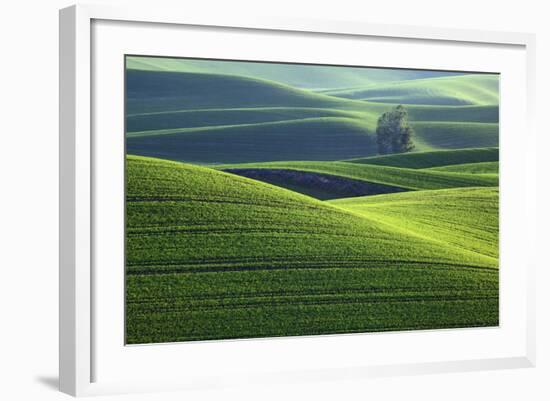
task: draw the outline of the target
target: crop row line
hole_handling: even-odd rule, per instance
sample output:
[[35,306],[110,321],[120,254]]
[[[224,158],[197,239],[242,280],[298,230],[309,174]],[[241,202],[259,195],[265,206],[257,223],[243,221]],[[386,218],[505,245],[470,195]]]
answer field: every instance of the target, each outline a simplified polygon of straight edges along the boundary
[[[231,266],[231,265],[212,267],[203,267],[199,263],[197,267],[177,267],[173,266],[165,267],[158,267],[154,265],[156,269],[144,268],[139,269],[134,266],[127,266],[126,275],[157,275],[183,273],[219,273],[223,272],[256,271],[288,270],[311,269],[326,269],[329,264],[319,267],[315,267],[315,265],[302,265],[282,266],[278,265],[262,266]],[[361,265],[346,265],[336,266],[328,269],[356,268],[357,269],[377,269],[386,268],[392,264],[416,265],[416,269],[425,268],[428,266],[436,266],[439,268],[456,269],[455,270],[469,269],[477,271],[498,273],[498,269],[489,267],[475,265],[461,264],[453,264],[432,262],[428,261],[424,262],[400,261],[385,261],[386,263],[378,265],[371,264],[367,266]],[[365,260],[364,263],[382,263],[381,261],[375,260],[371,261]]]
[[180,312],[193,312],[226,309],[254,309],[268,307],[283,307],[291,305],[297,308],[311,306],[354,304],[371,304],[384,303],[388,304],[421,302],[425,303],[444,302],[457,302],[498,299],[498,292],[494,295],[468,297],[460,296],[441,297],[435,296],[409,297],[388,299],[387,297],[373,298],[362,298],[344,299],[336,300],[332,299],[322,300],[302,300],[295,302],[281,301],[274,299],[267,301],[260,301],[252,303],[246,302],[228,304],[218,303],[210,305],[190,306],[189,307],[179,306],[175,308],[166,307],[154,308],[155,305],[151,305],[153,310],[149,313],[159,313],[168,314]]
[[146,303],[153,301],[161,302],[190,301],[213,301],[217,300],[221,301],[230,299],[241,298],[257,298],[280,297],[313,296],[322,296],[369,293],[382,293],[391,290],[392,293],[401,292],[413,292],[420,293],[425,291],[436,292],[454,291],[462,293],[472,291],[477,293],[481,290],[488,291],[498,291],[498,287],[490,288],[479,288],[479,286],[463,287],[456,286],[452,286],[394,287],[375,287],[353,288],[338,288],[329,290],[317,289],[310,289],[291,291],[286,290],[278,291],[268,291],[248,293],[242,292],[207,294],[195,294],[187,296],[145,296],[141,293],[138,294],[139,298],[131,298],[131,291],[127,291],[127,300],[133,304]]

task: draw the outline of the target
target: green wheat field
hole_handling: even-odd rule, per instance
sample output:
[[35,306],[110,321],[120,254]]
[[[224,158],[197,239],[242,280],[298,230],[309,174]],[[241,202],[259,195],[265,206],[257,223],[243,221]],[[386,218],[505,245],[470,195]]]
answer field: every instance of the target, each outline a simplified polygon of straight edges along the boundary
[[[499,264],[498,260],[499,206],[499,76],[492,74],[206,60],[126,56],[126,344],[135,344],[243,338],[499,326]],[[379,155],[377,145],[377,121],[381,115],[403,104],[413,131],[414,151]]]

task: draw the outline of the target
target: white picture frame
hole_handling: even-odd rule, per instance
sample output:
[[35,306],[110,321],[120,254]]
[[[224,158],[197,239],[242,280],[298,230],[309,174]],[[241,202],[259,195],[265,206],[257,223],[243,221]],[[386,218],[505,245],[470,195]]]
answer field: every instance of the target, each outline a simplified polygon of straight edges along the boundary
[[[139,391],[157,391],[171,389],[206,388],[247,383],[251,381],[264,382],[306,381],[393,375],[529,367],[535,365],[534,272],[537,261],[528,249],[534,242],[536,213],[535,204],[535,161],[535,140],[532,126],[534,107],[534,35],[522,33],[491,32],[391,25],[376,25],[358,22],[338,21],[294,20],[290,18],[260,18],[256,16],[244,16],[239,20],[228,20],[221,16],[187,15],[184,10],[170,10],[148,7],[122,9],[105,6],[79,5],[60,10],[60,328],[60,390],[74,396]],[[522,218],[521,224],[526,230],[523,248],[516,250],[526,254],[522,260],[522,279],[514,281],[519,297],[525,298],[518,313],[521,334],[515,333],[515,349],[510,352],[496,351],[492,354],[432,361],[417,360],[412,355],[407,362],[365,363],[350,360],[342,365],[313,367],[305,365],[298,369],[285,369],[285,361],[273,362],[277,369],[263,371],[239,380],[223,374],[222,369],[213,377],[204,376],[198,369],[195,377],[185,380],[174,377],[132,380],[127,377],[118,379],[112,374],[108,380],[99,380],[97,357],[101,360],[104,341],[96,345],[98,317],[94,307],[94,291],[101,282],[94,273],[95,254],[94,245],[96,183],[94,179],[97,157],[103,150],[94,139],[94,111],[92,78],[97,67],[94,53],[103,41],[93,42],[94,24],[100,21],[154,24],[165,28],[186,26],[281,33],[306,33],[312,35],[399,40],[430,41],[439,44],[459,44],[464,47],[486,46],[509,47],[518,50],[518,61],[524,80],[520,83],[523,96],[520,100],[526,111],[515,123],[524,125],[525,136],[520,149],[522,166],[509,182],[524,182],[524,192],[517,200]],[[238,352],[251,353],[254,348],[273,343],[277,348],[294,346],[291,341],[264,339],[227,342],[205,345],[200,349],[186,350],[196,356],[203,352],[225,352],[228,357]],[[391,332],[374,337],[334,336],[322,339],[326,343],[311,344],[310,352],[315,352],[317,346],[329,347],[348,342],[388,338],[395,342],[400,338]],[[160,361],[170,345],[147,346],[147,361]],[[474,339],[485,334],[480,332],[464,331],[458,334]],[[432,341],[439,333],[424,333],[422,341]],[[132,361],[136,362],[142,356],[134,355]],[[302,341],[300,348],[310,347]],[[508,345],[503,339],[502,350]],[[126,40],[119,36],[117,43]],[[500,187],[508,185],[504,180]]]

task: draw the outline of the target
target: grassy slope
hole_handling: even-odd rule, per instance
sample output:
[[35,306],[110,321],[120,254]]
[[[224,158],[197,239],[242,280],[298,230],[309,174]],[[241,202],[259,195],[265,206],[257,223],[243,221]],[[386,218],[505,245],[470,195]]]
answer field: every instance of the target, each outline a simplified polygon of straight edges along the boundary
[[[363,102],[359,104],[354,104],[355,109],[347,106],[342,108],[292,107],[277,106],[273,107],[248,107],[218,108],[164,111],[132,114],[127,115],[126,122],[126,128],[128,132],[133,132],[162,129],[202,127],[270,122],[320,117],[340,117],[355,118],[366,124],[374,132],[378,116],[392,108],[393,105]],[[435,106],[408,106],[409,118],[412,122],[435,121],[498,123],[498,106],[490,106],[440,107]]]
[[386,223],[417,234],[437,239],[446,244],[450,244],[478,252],[485,255],[498,258],[498,188],[461,188],[453,189],[415,192],[335,200],[330,202],[347,210],[355,212],[377,221]]
[[419,150],[442,149],[458,149],[470,147],[497,147],[499,144],[499,127],[497,123],[450,122],[431,122],[412,122],[411,124],[415,131],[415,144]]
[[[410,121],[439,121],[462,122],[499,123],[499,109],[498,105],[475,106],[446,106],[424,105],[406,105],[408,112]],[[374,108],[374,103],[366,102],[370,108]]]
[[292,335],[447,327],[498,325],[498,275],[496,259],[465,248],[459,244],[442,245],[441,241],[367,217],[273,186],[206,168],[158,160],[129,156],[127,169],[127,343],[138,343],[223,338]]
[[417,169],[411,169],[344,162],[293,161],[287,162],[247,163],[215,166],[220,169],[283,169],[333,175],[342,177],[398,187],[411,190],[438,189],[460,187],[485,186],[498,186],[498,177],[479,175],[455,173]]
[[311,160],[325,160],[350,158],[366,154],[374,154],[376,148],[374,139],[366,126],[356,119],[337,117],[326,117],[322,118],[306,119],[269,123],[263,123],[233,126],[189,128],[147,132],[131,133],[127,135],[127,153],[198,163],[237,163],[249,161],[292,160],[298,159]]
[[410,104],[441,105],[498,105],[498,75],[490,75],[486,74],[480,75],[470,74],[468,75],[423,79],[380,84],[368,86],[364,88],[358,88],[343,90],[334,90],[322,92],[328,95],[351,99],[358,99],[376,102]]
[[329,66],[317,66],[293,64],[245,62],[201,60],[140,57],[133,56],[127,58],[127,67],[133,69],[159,71],[188,72],[201,73],[226,74],[250,77],[275,81],[299,87],[318,88],[336,88],[342,86],[351,86],[364,85],[384,82],[452,75],[457,75],[452,72],[365,68],[345,68]]
[[413,153],[395,154],[348,160],[346,161],[354,163],[377,165],[398,167],[418,169],[469,163],[490,162],[497,162],[499,159],[499,152],[498,148],[477,148],[473,149],[445,150]]
[[[199,163],[225,163],[254,162],[281,160],[335,160],[377,155],[377,149],[372,126],[368,118],[340,117],[329,117],[302,118],[290,120],[245,124],[182,128],[170,128],[131,132],[126,133],[129,153]],[[498,146],[498,128],[497,124],[473,123],[444,123],[413,123],[416,132],[415,141],[418,150],[430,150],[440,148],[457,148]]]
[[126,100],[127,114],[131,114],[173,111],[189,109],[252,107],[267,107],[280,106],[287,107],[348,108],[361,107],[361,102],[333,97],[320,94],[271,81],[235,76],[216,74],[165,72],[161,71],[144,71],[131,69],[126,71],[126,81],[127,87]]
[[438,171],[456,172],[460,173],[481,174],[491,174],[498,175],[499,171],[499,165],[498,161],[492,161],[488,162],[469,163],[452,165],[447,166],[435,167],[431,168],[431,170]]
[[300,119],[324,117],[337,117],[356,118],[364,121],[372,127],[377,117],[372,113],[366,113],[357,111],[309,107],[282,107],[267,107],[208,109],[183,110],[164,112],[136,114],[127,116],[126,123],[126,128],[129,133],[136,132],[180,128],[187,128],[208,127],[286,121]]
[[[187,73],[158,72],[129,70],[127,74],[128,89],[127,110],[129,115],[127,123],[129,129],[127,147],[129,153],[202,163],[255,161],[295,159],[299,156],[308,159],[330,159],[333,149],[337,159],[362,155],[358,149],[365,149],[366,154],[373,154],[375,150],[373,139],[368,127],[375,125],[376,115],[361,111],[360,118],[351,118],[355,114],[331,108],[363,107],[362,102],[349,101],[317,94],[268,81],[222,75]],[[234,125],[234,121],[264,121],[275,114],[282,115],[285,121],[274,121]],[[185,112],[181,108],[196,109],[206,107],[214,109],[197,116],[196,110]],[[214,127],[194,126],[198,119],[202,121],[211,121]],[[232,111],[219,111],[225,107],[239,108]],[[296,145],[290,148],[286,145],[290,140]],[[253,105],[255,110],[242,110]],[[317,115],[333,116],[310,118]]]

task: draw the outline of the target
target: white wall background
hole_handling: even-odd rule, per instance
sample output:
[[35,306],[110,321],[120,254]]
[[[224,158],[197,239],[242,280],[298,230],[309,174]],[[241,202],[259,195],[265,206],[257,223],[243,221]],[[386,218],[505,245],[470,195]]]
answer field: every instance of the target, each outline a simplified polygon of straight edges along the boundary
[[[0,69],[0,209],[0,400],[55,400],[69,398],[57,392],[57,363],[58,161],[58,9],[73,4],[71,0],[5,0],[0,7],[0,41],[2,54]],[[537,94],[539,149],[539,247],[541,262],[538,271],[538,366],[533,369],[375,379],[358,382],[333,382],[278,388],[251,388],[199,393],[171,393],[109,397],[105,399],[152,400],[233,400],[283,399],[322,400],[396,399],[421,400],[545,400],[550,399],[548,381],[550,377],[550,315],[547,311],[549,299],[550,270],[546,259],[549,235],[542,227],[550,225],[549,212],[542,207],[550,203],[550,192],[545,185],[550,168],[550,157],[545,159],[546,149],[550,147],[550,133],[546,124],[548,99],[545,91],[550,89],[550,27],[545,2],[534,0],[515,2],[468,0],[443,1],[417,0],[343,0],[324,2],[319,0],[227,1],[178,1],[156,0],[148,1],[157,7],[180,5],[191,13],[208,11],[222,15],[242,14],[254,10],[254,14],[347,20],[363,20],[367,22],[532,32],[537,33]],[[126,4],[149,2],[136,0],[96,0],[95,3]]]

